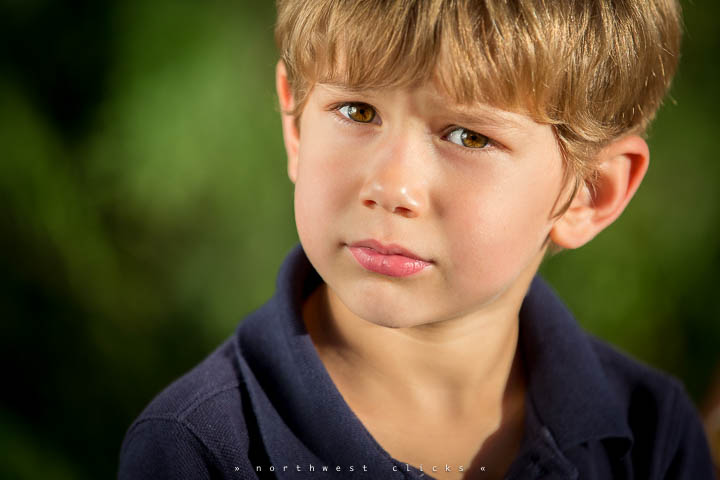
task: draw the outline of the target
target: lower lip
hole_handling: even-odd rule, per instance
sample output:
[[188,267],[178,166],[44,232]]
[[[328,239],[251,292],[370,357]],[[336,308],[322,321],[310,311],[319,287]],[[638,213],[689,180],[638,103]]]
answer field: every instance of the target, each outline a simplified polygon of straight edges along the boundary
[[411,258],[401,255],[388,255],[380,253],[371,248],[365,247],[348,247],[351,252],[359,264],[366,269],[373,272],[394,277],[406,277],[418,273],[432,264],[424,261]]

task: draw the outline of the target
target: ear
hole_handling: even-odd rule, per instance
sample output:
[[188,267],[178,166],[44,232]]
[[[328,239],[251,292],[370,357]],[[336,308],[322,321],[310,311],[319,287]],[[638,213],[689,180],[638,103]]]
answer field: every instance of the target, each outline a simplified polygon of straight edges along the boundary
[[598,153],[598,174],[594,188],[586,184],[582,185],[567,211],[557,220],[550,233],[550,237],[555,244],[561,247],[571,249],[578,248],[588,242],[620,216],[639,186],[647,170],[649,163],[649,150],[645,141],[640,136],[632,135],[614,141]]
[[288,159],[288,175],[291,181],[295,183],[297,176],[297,167],[299,144],[299,132],[295,121],[295,117],[289,113],[293,110],[295,104],[291,89],[288,81],[286,67],[281,59],[277,64],[276,69],[276,88],[281,110],[282,126],[285,147]]

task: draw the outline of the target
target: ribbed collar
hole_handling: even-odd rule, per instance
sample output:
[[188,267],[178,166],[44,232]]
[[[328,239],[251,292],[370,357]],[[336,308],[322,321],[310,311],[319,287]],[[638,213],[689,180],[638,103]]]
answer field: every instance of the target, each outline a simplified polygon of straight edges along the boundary
[[[392,475],[394,465],[409,478],[420,478],[418,471],[393,458],[377,443],[346,403],[329,376],[305,328],[301,315],[303,301],[322,281],[308,260],[301,246],[297,245],[286,258],[278,275],[276,292],[271,300],[244,320],[238,330],[238,351],[241,369],[266,451],[274,465],[324,465],[355,466],[356,472],[366,465],[371,477],[381,478]],[[568,311],[543,280],[535,277],[520,311],[520,344],[529,381],[526,405],[526,439],[520,455],[512,465],[508,477],[527,478],[528,469],[541,468],[546,472],[554,470],[558,478],[574,478],[577,473],[561,451],[588,440],[612,437],[632,440],[618,401],[612,394],[590,342]],[[290,475],[297,479],[298,472],[293,470]]]

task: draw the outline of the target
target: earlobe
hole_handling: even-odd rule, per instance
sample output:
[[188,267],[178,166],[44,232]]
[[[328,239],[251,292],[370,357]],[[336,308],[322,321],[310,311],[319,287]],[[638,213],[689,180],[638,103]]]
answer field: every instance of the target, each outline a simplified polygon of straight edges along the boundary
[[294,99],[287,76],[286,67],[281,59],[276,66],[276,88],[281,111],[282,128],[285,147],[288,159],[288,175],[291,181],[295,183],[297,178],[299,139],[299,132],[295,121],[295,117],[291,114],[295,106]]
[[597,177],[592,186],[585,184],[580,188],[567,211],[558,219],[551,230],[550,237],[555,244],[561,247],[571,249],[580,247],[588,242],[619,217],[637,190],[647,170],[649,163],[649,151],[646,143],[640,136],[632,135],[614,141],[600,151],[597,158]]

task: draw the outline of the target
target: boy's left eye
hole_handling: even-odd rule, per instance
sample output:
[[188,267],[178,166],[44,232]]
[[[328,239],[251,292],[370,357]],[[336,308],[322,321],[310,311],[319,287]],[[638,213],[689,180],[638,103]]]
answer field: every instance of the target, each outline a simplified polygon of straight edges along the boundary
[[483,135],[465,128],[457,127],[449,132],[446,136],[447,140],[458,145],[470,148],[484,148],[490,143],[490,139]]

